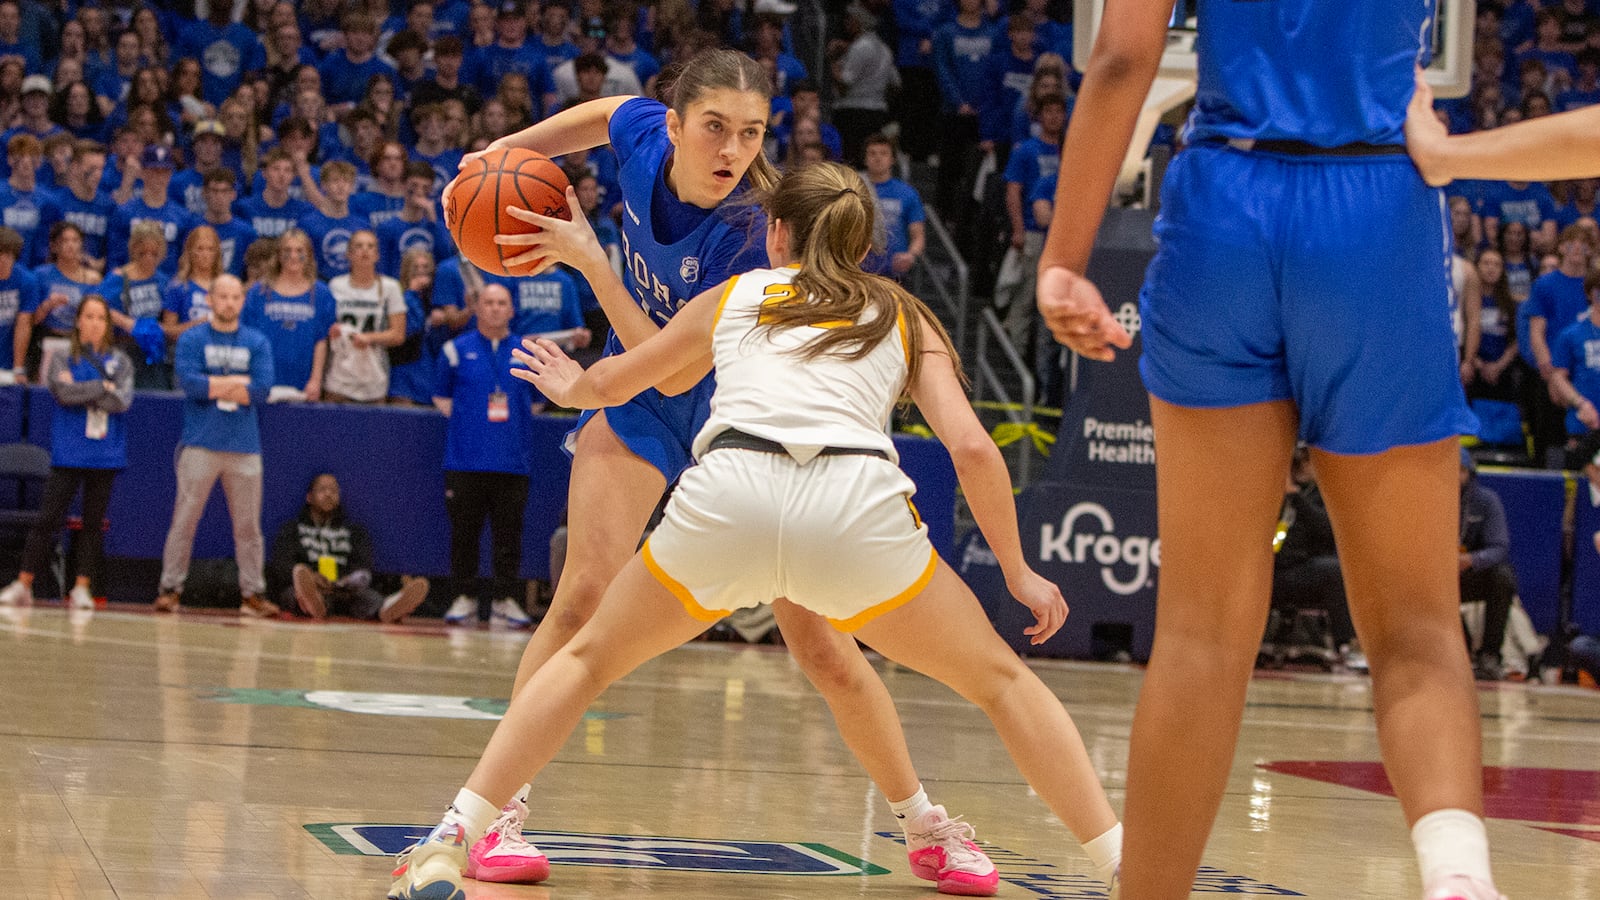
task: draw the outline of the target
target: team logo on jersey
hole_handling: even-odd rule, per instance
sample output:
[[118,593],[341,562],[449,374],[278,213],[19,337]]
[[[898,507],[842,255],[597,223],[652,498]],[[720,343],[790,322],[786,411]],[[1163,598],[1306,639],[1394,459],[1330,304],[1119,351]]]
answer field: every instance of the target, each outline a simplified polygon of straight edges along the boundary
[[696,257],[685,257],[680,268],[680,276],[682,280],[688,283],[693,283],[698,280],[700,272],[700,260]]
[[230,78],[239,72],[242,60],[242,55],[239,49],[225,40],[218,40],[207,46],[202,53],[203,64],[207,73],[219,78]]
[[351,233],[348,229],[339,228],[331,230],[323,239],[321,248],[323,255],[332,268],[347,271],[349,267],[347,254]]

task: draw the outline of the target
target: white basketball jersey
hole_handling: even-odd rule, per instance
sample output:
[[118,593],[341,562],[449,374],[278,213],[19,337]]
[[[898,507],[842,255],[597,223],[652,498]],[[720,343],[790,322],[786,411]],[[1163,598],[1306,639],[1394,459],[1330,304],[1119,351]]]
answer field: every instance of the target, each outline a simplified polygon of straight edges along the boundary
[[794,294],[790,282],[797,269],[753,270],[732,280],[725,291],[713,326],[712,345],[717,384],[707,421],[693,442],[693,454],[700,457],[717,434],[730,428],[783,444],[799,462],[807,462],[826,446],[876,449],[898,461],[888,430],[891,414],[906,384],[908,369],[903,319],[870,354],[853,361],[830,355],[804,359],[797,350],[827,332],[823,326],[757,328],[765,304],[791,300]]

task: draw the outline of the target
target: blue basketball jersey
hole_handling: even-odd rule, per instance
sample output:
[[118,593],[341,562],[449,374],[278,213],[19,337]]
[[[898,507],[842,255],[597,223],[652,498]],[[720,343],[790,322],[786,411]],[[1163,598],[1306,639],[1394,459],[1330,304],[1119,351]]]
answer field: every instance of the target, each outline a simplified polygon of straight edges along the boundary
[[1352,143],[1401,144],[1407,104],[1414,90],[1414,65],[1429,63],[1435,0],[1364,0],[1334,4],[1325,0],[1274,0],[1265,3],[1240,0],[1199,0],[1197,48],[1199,71],[1196,105],[1190,120],[1190,142],[1220,138],[1301,140],[1325,148]]

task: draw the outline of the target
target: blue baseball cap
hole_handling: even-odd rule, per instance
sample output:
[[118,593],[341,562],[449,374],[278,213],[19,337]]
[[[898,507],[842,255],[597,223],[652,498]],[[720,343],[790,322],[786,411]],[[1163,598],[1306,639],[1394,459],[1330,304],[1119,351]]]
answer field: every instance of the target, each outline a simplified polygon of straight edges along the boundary
[[174,170],[176,165],[169,148],[161,144],[155,144],[146,147],[140,155],[139,163],[142,169],[157,169]]

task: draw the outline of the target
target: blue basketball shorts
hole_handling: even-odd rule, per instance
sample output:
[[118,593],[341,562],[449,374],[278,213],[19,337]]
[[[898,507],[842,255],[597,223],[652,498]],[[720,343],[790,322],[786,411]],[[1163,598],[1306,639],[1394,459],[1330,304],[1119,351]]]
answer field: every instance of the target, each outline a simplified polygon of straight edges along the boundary
[[1451,240],[1440,191],[1427,187],[1405,154],[1357,157],[1293,156],[1198,143],[1178,155],[1167,171],[1155,231],[1158,247],[1141,293],[1142,375],[1147,389],[1161,400],[1188,408],[1220,408],[1291,399],[1298,406],[1301,441],[1340,454],[1370,454],[1476,431],[1459,379],[1448,276]]
[[[648,389],[624,404],[605,409],[606,420],[613,432],[629,450],[660,471],[670,486],[693,462],[690,446],[709,415],[711,397],[716,386],[713,373],[707,376],[689,391],[677,396],[664,395],[654,389]],[[583,413],[577,426],[565,437],[564,448],[570,455],[573,451],[578,433],[597,412],[592,410]]]

